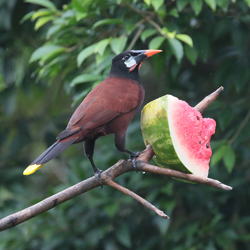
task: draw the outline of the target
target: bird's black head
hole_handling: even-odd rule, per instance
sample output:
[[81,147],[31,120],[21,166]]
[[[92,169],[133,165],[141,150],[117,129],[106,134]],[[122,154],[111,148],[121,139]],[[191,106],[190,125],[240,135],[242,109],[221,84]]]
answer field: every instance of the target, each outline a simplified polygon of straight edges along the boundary
[[139,81],[139,77],[138,70],[145,59],[157,53],[161,52],[161,50],[129,50],[119,54],[115,57],[113,58],[112,62],[112,66],[108,77],[121,77],[128,78]]

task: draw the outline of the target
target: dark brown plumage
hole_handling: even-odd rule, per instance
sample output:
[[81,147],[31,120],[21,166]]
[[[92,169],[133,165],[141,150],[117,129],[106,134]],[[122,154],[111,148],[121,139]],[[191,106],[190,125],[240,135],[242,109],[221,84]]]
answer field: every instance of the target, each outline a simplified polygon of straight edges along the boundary
[[93,157],[95,140],[99,137],[111,134],[115,134],[115,145],[118,150],[122,152],[127,152],[135,165],[135,159],[139,153],[134,153],[126,149],[125,144],[126,131],[132,119],[136,112],[142,104],[144,97],[144,88],[139,77],[138,70],[144,59],[162,51],[156,50],[141,50],[137,51],[133,50],[131,51],[126,51],[116,56],[112,61],[112,66],[108,77],[94,88],[86,97],[73,114],[65,130],[60,133],[57,137],[57,141],[33,162],[24,172],[25,175],[32,174],[44,164],[57,156],[72,144],[84,141],[84,148],[85,154],[90,161],[96,178],[99,179],[100,171],[95,165],[93,161]]

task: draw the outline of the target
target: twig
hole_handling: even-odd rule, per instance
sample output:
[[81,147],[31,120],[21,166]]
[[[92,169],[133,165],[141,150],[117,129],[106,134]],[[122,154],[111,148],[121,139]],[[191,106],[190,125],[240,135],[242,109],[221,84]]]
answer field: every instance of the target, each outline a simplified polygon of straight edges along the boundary
[[206,97],[199,103],[194,107],[197,110],[201,113],[203,113],[215,100],[224,89],[225,88],[221,86],[220,88],[219,88],[215,91]]
[[156,207],[150,203],[146,200],[141,197],[130,190],[118,184],[113,181],[108,181],[107,184],[108,185],[130,196],[134,199],[136,200],[145,206],[153,211],[158,215],[165,219],[169,219],[169,216],[164,213],[164,212],[160,210]]
[[178,178],[192,182],[199,183],[211,186],[219,189],[226,190],[232,190],[232,187],[224,184],[216,180],[209,178],[202,177],[192,174],[182,172],[170,169],[164,168],[163,168],[142,162],[138,162],[137,165],[139,171],[143,171],[151,173],[153,173],[170,176],[173,177]]
[[231,145],[238,137],[248,122],[250,118],[250,109],[247,114],[241,123],[236,132],[233,136],[229,141],[228,143]]
[[131,50],[136,42],[140,36],[144,29],[144,27],[142,26],[140,26],[134,37],[131,42],[130,45],[129,45],[127,50]]
[[[97,182],[94,177],[92,177],[66,189],[36,204],[18,212],[8,216],[0,220],[0,231],[13,227],[42,213],[76,196],[86,192],[96,187],[103,185],[108,185],[113,187],[132,197],[164,218],[169,218],[166,214],[151,204],[141,197],[129,190],[119,185],[113,181],[118,176],[130,171],[135,171],[130,160],[120,160],[113,166],[101,173],[100,182]],[[193,182],[209,185],[224,190],[231,190],[232,188],[216,180],[201,177],[165,168],[162,168],[148,164],[149,160],[153,157],[154,153],[152,148],[149,144],[147,147],[140,155],[137,159],[137,170],[142,171],[159,174],[161,174],[186,180]],[[195,108],[202,112],[215,100],[223,89],[223,87],[221,87],[198,104]]]

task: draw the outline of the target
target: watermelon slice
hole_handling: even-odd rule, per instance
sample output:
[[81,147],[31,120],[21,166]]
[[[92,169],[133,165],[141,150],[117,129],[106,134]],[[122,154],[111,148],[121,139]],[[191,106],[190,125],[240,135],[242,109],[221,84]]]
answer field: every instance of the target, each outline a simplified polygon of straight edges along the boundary
[[145,145],[151,144],[155,154],[154,160],[159,166],[173,169],[193,174],[204,177],[208,177],[209,165],[210,159],[212,155],[210,144],[211,135],[215,133],[216,122],[212,119],[208,118],[203,118],[201,114],[195,109],[191,107],[185,102],[171,95],[166,95],[147,104],[142,110],[141,125],[143,137]]

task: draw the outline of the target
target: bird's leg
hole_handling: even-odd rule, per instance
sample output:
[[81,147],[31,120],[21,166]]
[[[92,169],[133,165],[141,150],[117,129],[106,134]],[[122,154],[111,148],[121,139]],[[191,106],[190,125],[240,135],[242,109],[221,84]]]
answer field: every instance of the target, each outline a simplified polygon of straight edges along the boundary
[[126,149],[125,144],[126,139],[125,138],[125,134],[124,136],[116,135],[115,136],[115,145],[116,147],[119,151],[128,153],[132,162],[132,164],[136,171],[137,172],[136,162],[136,158],[140,155],[140,152],[136,152],[136,153],[130,151]]
[[99,181],[100,179],[100,175],[102,171],[103,170],[99,170],[95,165],[93,159],[94,147],[95,143],[95,139],[90,139],[92,140],[86,140],[84,143],[84,151],[86,156],[89,160],[92,166],[93,172],[96,180]]
[[132,162],[132,164],[136,171],[137,173],[136,159],[140,154],[140,152],[139,151],[135,153],[136,152],[132,152],[126,149],[125,152],[127,152],[129,155]]

